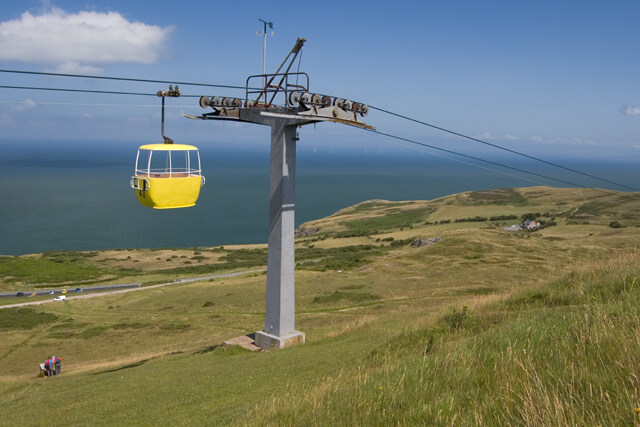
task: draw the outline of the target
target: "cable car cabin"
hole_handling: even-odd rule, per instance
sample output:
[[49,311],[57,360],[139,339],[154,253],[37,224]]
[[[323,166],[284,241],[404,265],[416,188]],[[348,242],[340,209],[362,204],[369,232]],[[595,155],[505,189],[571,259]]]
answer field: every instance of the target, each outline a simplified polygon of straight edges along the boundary
[[205,182],[205,177],[201,175],[201,166],[198,148],[194,146],[181,144],[151,144],[139,146],[136,162],[135,175],[131,177],[130,185],[136,192],[137,199],[142,205],[156,209],[165,209],[182,208],[194,206],[198,198],[201,188]]

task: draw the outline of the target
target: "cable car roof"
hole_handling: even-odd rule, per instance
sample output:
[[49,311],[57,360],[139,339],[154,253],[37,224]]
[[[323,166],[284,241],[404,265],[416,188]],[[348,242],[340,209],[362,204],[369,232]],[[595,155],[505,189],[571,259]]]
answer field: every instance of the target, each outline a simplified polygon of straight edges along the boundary
[[190,145],[182,144],[147,144],[139,147],[139,149],[145,150],[164,151],[171,151],[182,150],[180,151],[189,150],[198,150],[198,148],[194,146]]

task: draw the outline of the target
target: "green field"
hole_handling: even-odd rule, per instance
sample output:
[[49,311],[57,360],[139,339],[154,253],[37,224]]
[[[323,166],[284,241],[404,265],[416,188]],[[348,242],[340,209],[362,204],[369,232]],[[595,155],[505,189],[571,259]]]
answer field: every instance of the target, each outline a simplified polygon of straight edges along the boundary
[[[358,425],[636,425],[640,420],[639,374],[640,358],[640,255],[640,194],[597,190],[536,187],[464,193],[431,201],[365,202],[303,226],[320,229],[316,234],[296,239],[296,328],[306,333],[307,344],[278,351],[250,352],[237,347],[221,348],[222,341],[261,330],[264,322],[265,274],[261,272],[82,299],[0,310],[0,425],[155,425],[159,424]],[[182,277],[261,269],[266,263],[266,245],[237,247],[44,253],[18,257],[0,257],[0,289],[10,292],[82,284],[142,282],[149,285]],[[37,379],[38,364],[53,353],[63,358],[63,376]],[[546,226],[536,231],[505,232],[504,228],[531,214]],[[439,242],[420,248],[408,244],[415,238],[440,237]],[[0,300],[0,305],[34,300],[23,297]]]

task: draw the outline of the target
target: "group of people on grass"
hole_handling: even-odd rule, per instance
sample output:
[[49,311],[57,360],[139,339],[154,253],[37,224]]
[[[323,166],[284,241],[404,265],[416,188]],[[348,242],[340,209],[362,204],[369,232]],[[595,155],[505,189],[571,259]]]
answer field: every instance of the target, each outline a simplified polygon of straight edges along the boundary
[[44,361],[45,362],[40,364],[40,372],[45,376],[51,376],[60,374],[61,370],[61,358],[56,356],[51,356]]

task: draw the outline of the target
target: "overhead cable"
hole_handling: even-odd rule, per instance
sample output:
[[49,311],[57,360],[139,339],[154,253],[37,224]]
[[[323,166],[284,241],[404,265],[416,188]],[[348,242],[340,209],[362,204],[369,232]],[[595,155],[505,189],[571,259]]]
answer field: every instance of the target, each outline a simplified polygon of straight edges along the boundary
[[[34,105],[53,105],[76,106],[108,107],[122,107],[145,108],[157,108],[157,104],[126,104],[88,103],[66,102],[50,102],[34,101]],[[165,108],[196,108],[200,109],[200,106],[182,105],[166,105]],[[24,101],[0,101],[0,104],[24,105],[28,102]]]
[[[629,186],[568,167],[495,144],[413,118],[378,107],[368,106],[372,109],[400,118],[489,146],[561,169],[634,191],[640,191],[640,189]],[[0,72],[21,74],[42,75],[110,80],[188,85],[236,89],[245,89],[245,87],[237,86],[201,83],[119,77],[72,74],[1,69]],[[527,171],[495,162],[467,155],[450,150],[444,149],[382,132],[372,131],[375,133],[415,144],[461,156],[533,175],[584,188],[584,186],[567,181]],[[42,87],[0,85],[0,88],[13,89],[53,91],[85,93],[143,96],[157,96],[156,93],[77,89]],[[184,97],[200,98],[200,95],[180,95]]]
[[[157,93],[132,92],[116,91],[98,90],[80,89],[58,88],[44,87],[22,86],[16,86],[0,85],[0,88],[13,89],[33,90],[54,91],[84,93],[112,94],[124,95],[143,96],[149,96],[158,97]],[[200,95],[189,95],[181,94],[180,97],[200,97]]]
[[467,139],[508,152],[552,166],[585,176],[635,191],[640,191],[639,189],[620,184],[588,173],[577,170],[552,162],[504,147],[463,134],[444,128],[419,120],[400,114],[396,113],[377,107],[369,105],[369,108],[391,115],[442,131],[451,134]]
[[48,72],[42,72],[17,70],[0,69],[0,72],[7,73],[37,75],[43,75],[63,77],[85,78],[92,79],[112,80],[123,81],[154,83],[173,84],[195,86],[200,86],[235,89],[245,89],[245,86],[222,85],[214,84],[173,81],[147,79],[131,78],[104,76],[86,75]]
[[[533,178],[504,171],[497,168],[493,168],[488,166],[483,166],[479,164],[467,161],[451,156],[432,151],[419,147],[408,146],[399,142],[394,141],[389,138],[381,136],[378,139],[383,142],[405,149],[413,149],[420,153],[427,153],[448,160],[484,170],[518,179],[527,181],[542,185],[546,185],[547,183]],[[359,128],[357,132],[361,131]]]
[[437,150],[474,160],[479,161],[501,167],[543,178],[582,188],[588,188],[588,187],[569,181],[564,180],[541,174],[510,166],[501,163],[488,160],[473,156],[460,153],[450,150],[435,146],[409,139],[379,131],[367,129],[370,132],[388,137]]

